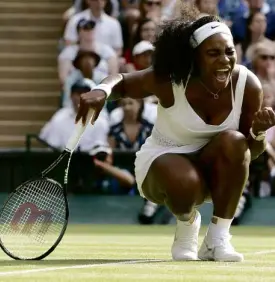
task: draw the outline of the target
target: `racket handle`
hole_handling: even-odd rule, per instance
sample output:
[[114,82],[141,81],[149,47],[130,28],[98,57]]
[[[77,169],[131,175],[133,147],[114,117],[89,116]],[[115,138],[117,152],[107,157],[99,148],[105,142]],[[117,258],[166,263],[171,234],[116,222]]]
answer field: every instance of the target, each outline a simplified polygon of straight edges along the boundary
[[82,120],[79,120],[75,126],[75,128],[66,146],[66,150],[72,152],[77,146],[86,128],[90,123],[92,118],[93,118],[95,112],[94,109],[90,109],[87,114],[87,116],[85,124],[82,123]]

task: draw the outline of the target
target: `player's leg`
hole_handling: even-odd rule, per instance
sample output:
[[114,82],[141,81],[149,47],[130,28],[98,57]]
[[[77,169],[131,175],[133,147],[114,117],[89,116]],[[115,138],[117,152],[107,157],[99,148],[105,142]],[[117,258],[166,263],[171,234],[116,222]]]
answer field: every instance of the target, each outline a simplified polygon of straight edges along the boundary
[[172,257],[176,260],[193,260],[197,259],[197,255],[198,235],[200,227],[201,219],[199,212],[194,208],[205,200],[205,186],[200,172],[187,157],[175,154],[165,154],[156,159],[151,166],[142,186],[145,197],[149,200],[158,204],[165,204],[176,217],[177,219],[177,227],[174,242],[172,248]]
[[203,244],[199,252],[199,258],[207,260],[234,261],[239,261],[243,260],[243,256],[235,251],[229,242],[230,238],[229,230],[240,198],[249,174],[250,152],[246,139],[242,134],[236,131],[230,130],[219,134],[203,149],[200,159],[205,168],[204,173],[209,177],[207,180],[211,195],[214,207],[213,217],[210,224]]

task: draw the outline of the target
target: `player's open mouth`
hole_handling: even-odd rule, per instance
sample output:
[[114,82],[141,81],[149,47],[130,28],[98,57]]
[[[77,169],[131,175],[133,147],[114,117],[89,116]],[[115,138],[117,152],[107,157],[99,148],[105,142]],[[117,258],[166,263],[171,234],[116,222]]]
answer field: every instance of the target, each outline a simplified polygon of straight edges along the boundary
[[220,69],[215,71],[215,78],[216,78],[218,82],[222,82],[222,83],[227,81],[228,77],[229,77],[230,71],[227,67],[226,69]]

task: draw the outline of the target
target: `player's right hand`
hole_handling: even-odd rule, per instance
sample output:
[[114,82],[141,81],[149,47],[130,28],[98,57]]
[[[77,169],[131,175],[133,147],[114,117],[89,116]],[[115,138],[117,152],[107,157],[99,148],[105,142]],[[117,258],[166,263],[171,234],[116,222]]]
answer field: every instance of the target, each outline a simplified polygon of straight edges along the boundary
[[104,106],[107,96],[105,92],[101,90],[92,90],[92,91],[85,93],[81,94],[80,98],[80,102],[77,115],[75,120],[76,124],[79,120],[81,120],[84,125],[86,122],[88,112],[90,108],[94,109],[95,113],[91,121],[92,125],[95,122]]

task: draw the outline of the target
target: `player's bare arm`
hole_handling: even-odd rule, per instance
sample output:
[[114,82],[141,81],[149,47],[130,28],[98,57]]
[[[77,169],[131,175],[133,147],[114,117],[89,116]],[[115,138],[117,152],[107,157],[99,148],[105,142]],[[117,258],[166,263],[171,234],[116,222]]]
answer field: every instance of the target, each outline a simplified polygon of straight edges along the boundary
[[[117,100],[126,97],[137,99],[141,99],[153,95],[157,96],[162,106],[166,108],[173,106],[174,100],[170,78],[156,76],[152,67],[144,70],[132,73],[111,75],[104,79],[100,85],[104,85],[102,89],[95,88],[89,92],[81,95],[81,101],[76,121],[78,121],[81,117],[85,123],[87,113],[89,108],[94,108],[97,112],[93,121],[95,121],[103,106],[106,100]],[[109,95],[105,94],[110,91]]]
[[[266,146],[266,142],[264,137],[265,131],[271,127],[275,124],[275,114],[271,108],[262,108],[263,94],[262,90],[262,86],[259,80],[253,73],[249,71],[245,90],[242,110],[242,114],[240,120],[240,130],[247,138],[248,144],[251,152],[251,156],[252,160],[255,159],[264,152]],[[261,132],[263,137],[258,139],[253,138],[250,132],[250,128],[255,136],[261,135]]]

